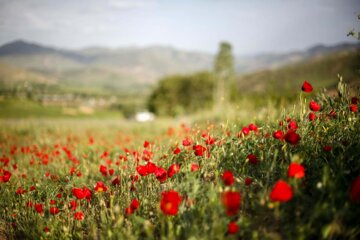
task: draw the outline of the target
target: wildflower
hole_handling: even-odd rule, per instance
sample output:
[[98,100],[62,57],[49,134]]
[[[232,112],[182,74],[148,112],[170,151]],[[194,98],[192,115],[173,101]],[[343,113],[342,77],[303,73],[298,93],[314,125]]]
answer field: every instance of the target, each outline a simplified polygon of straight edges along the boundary
[[0,176],[0,182],[8,182],[10,179],[12,174],[11,173],[11,172],[4,170],[3,172],[3,176]]
[[232,221],[228,224],[228,228],[227,233],[230,234],[236,234],[238,232],[239,228],[237,224],[235,223],[237,222]]
[[85,216],[83,212],[79,211],[80,212],[75,212],[74,215],[74,219],[77,220],[81,221],[84,220]]
[[251,178],[247,177],[246,179],[245,177],[245,185],[246,185],[248,186],[252,184],[253,180]]
[[100,169],[99,169],[103,176],[107,176],[107,167],[103,165],[100,165]]
[[156,169],[154,173],[155,173],[155,175],[156,179],[160,181],[160,183],[162,183],[166,181],[167,177],[167,171],[163,168],[160,167]]
[[316,112],[320,110],[321,109],[320,105],[316,102],[315,101],[311,101],[309,104],[309,108],[312,109],[310,110]]
[[308,116],[308,117],[310,121],[314,121],[317,117],[315,113],[311,112],[310,112]]
[[150,144],[148,141],[144,141],[144,145],[143,143],[144,148],[148,148]]
[[290,130],[285,134],[284,138],[286,141],[287,142],[294,145],[298,144],[301,139],[301,137],[295,132]]
[[20,187],[16,190],[16,194],[19,195],[21,195],[27,192],[26,190],[21,187]]
[[103,182],[99,181],[98,181],[95,186],[94,189],[96,192],[106,192],[107,190],[107,188]]
[[197,171],[199,170],[200,166],[198,164],[194,163],[192,163],[191,166],[191,170],[192,172]]
[[157,166],[153,163],[149,161],[148,163],[147,161],[146,170],[147,174],[151,174],[155,172],[157,168]]
[[250,131],[255,131],[255,133],[258,129],[258,128],[255,124],[251,123],[251,125],[250,123],[248,127]]
[[327,145],[323,147],[323,150],[327,152],[330,152],[332,150],[332,146],[328,145]]
[[296,131],[298,128],[297,124],[295,120],[291,120],[288,125],[288,129],[291,130]]
[[172,152],[176,155],[179,154],[181,151],[182,150],[178,147]]
[[167,172],[168,177],[170,177],[170,178],[174,175],[180,171],[180,165],[178,164],[174,164],[170,166]]
[[192,140],[188,138],[185,138],[182,142],[183,146],[190,146],[192,144]]
[[230,186],[233,185],[234,181],[234,177],[231,171],[228,170],[224,172],[222,176],[222,179],[224,183],[226,186]]
[[148,174],[147,169],[147,167],[142,165],[140,165],[136,167],[136,171],[140,174],[138,175],[145,176]]
[[350,192],[350,199],[351,201],[356,203],[360,203],[360,175],[356,177],[353,181],[351,185]]
[[305,171],[304,167],[300,164],[296,163],[292,163],[289,165],[288,172],[288,177],[301,178],[303,178],[305,175]]
[[203,155],[206,150],[206,148],[200,145],[196,145],[194,146],[193,147],[194,152],[195,150],[195,155],[198,156],[203,156]]
[[278,180],[275,184],[270,194],[270,200],[273,201],[286,202],[292,199],[293,195],[293,192],[291,187],[289,184],[282,180]]
[[355,113],[358,112],[358,108],[356,104],[353,104],[349,105],[349,107],[350,111]]
[[59,209],[56,207],[50,207],[50,211],[49,209],[50,214],[55,215],[59,213]]
[[70,201],[70,208],[74,211],[75,211],[77,207],[77,202],[75,200],[71,200],[73,201]]
[[254,165],[258,164],[258,158],[253,154],[249,154],[247,157],[247,158],[249,161],[249,163]]
[[358,98],[356,97],[352,97],[351,100],[352,105],[353,104],[357,104],[358,102]]
[[309,93],[312,92],[313,88],[311,84],[306,81],[305,80],[302,86],[302,91]]
[[43,209],[43,205],[41,204],[35,204],[34,208],[35,208],[36,211],[40,214],[42,214],[44,212]]
[[282,140],[283,138],[283,134],[284,134],[281,130],[277,130],[279,131],[273,132],[272,136],[276,139]]
[[227,191],[222,194],[222,202],[226,210],[226,214],[229,216],[233,216],[237,214],[240,208],[241,198],[241,196],[239,192]]
[[120,185],[120,179],[121,178],[117,177],[112,180],[112,184],[113,186]]
[[243,127],[242,130],[242,132],[245,136],[249,134],[250,133],[250,129],[247,127]]
[[162,211],[165,215],[175,215],[178,213],[178,209],[182,199],[181,198],[178,192],[171,190],[170,191],[162,192],[162,196],[160,204],[160,207]]

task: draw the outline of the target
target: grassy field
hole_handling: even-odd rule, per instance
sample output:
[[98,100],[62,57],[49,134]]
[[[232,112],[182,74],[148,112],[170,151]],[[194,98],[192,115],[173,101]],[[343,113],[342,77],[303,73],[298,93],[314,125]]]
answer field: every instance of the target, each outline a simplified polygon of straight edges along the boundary
[[11,239],[226,239],[358,239],[360,235],[360,121],[357,109],[357,96],[348,95],[342,83],[338,86],[342,97],[331,98],[325,95],[310,95],[309,89],[298,89],[299,102],[294,109],[285,111],[269,107],[267,112],[244,113],[235,111],[233,119],[225,121],[220,118],[213,121],[204,121],[205,115],[192,119],[163,119],[143,124],[111,119],[1,119],[0,136],[0,238]]

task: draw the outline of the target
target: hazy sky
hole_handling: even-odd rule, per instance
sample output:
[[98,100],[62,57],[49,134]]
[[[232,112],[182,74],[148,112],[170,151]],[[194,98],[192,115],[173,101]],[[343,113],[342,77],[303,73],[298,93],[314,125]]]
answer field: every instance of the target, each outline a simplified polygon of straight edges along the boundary
[[17,39],[23,39],[59,47],[74,48],[80,48],[94,45],[110,47],[160,45],[169,45],[180,49],[216,52],[219,42],[223,40],[229,41],[233,46],[237,54],[251,54],[265,52],[281,52],[306,48],[318,43],[331,44],[353,40],[345,35],[353,28],[359,29],[360,21],[356,19],[360,11],[360,0],[178,0],[44,0],[0,0],[0,44]]

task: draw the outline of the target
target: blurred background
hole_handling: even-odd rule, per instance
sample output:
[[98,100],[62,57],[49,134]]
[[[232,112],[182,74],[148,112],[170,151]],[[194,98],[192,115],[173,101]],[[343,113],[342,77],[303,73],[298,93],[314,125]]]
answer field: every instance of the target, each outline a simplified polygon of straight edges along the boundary
[[210,0],[183,1],[157,0],[81,0],[77,1],[13,0],[0,0],[0,119],[53,119],[57,118],[104,119],[119,119],[134,121],[151,121],[155,119],[190,118],[199,120],[225,118],[268,117],[274,111],[292,106],[297,101],[299,91],[304,80],[310,81],[318,92],[325,87],[330,94],[336,90],[337,74],[341,74],[346,82],[354,86],[360,86],[360,58],[359,54],[360,4],[359,0],[303,0],[294,1],[284,0],[253,1],[229,0],[222,1]]

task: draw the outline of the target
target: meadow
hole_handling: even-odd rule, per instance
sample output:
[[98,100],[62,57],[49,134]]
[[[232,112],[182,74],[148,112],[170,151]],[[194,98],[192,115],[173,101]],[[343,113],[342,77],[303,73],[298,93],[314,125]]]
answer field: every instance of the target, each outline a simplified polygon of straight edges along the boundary
[[122,120],[48,119],[1,120],[0,143],[0,238],[9,239],[358,239],[360,235],[360,125],[358,109],[359,93],[351,94],[343,81],[339,80],[337,96],[331,97],[323,93],[312,95],[311,79],[297,87],[298,104],[294,108],[282,109],[273,109],[260,115],[254,112],[235,117],[230,121],[216,119],[215,121],[180,119],[173,120],[165,119],[142,124]]

